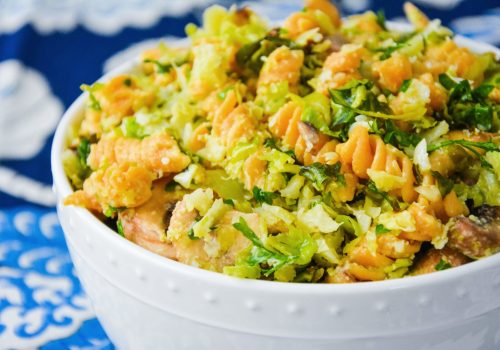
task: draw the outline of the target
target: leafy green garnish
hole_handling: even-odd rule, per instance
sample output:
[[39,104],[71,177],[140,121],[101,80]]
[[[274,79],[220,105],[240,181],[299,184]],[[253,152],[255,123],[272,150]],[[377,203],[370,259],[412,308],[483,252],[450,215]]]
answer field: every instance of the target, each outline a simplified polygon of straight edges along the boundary
[[484,156],[477,151],[477,148],[482,149],[488,152],[500,152],[500,148],[496,144],[491,141],[483,142],[470,141],[461,139],[455,140],[447,140],[443,141],[433,144],[429,144],[426,151],[430,152],[434,151],[440,148],[452,145],[458,145],[465,148],[475,155],[479,159],[481,166],[485,168],[492,169],[492,165],[484,158]]
[[418,135],[414,133],[409,133],[404,131],[400,129],[395,125],[393,121],[389,120],[385,120],[385,133],[383,137],[384,142],[391,144],[399,148],[415,146],[420,142],[422,138]]
[[430,171],[433,176],[437,181],[438,187],[442,197],[446,196],[453,189],[454,183],[452,180],[446,178],[438,172],[436,171]]
[[377,51],[382,53],[379,59],[382,61],[387,59],[390,58],[393,53],[398,50],[406,46],[408,42],[415,34],[416,33],[410,33],[403,35],[399,38],[391,45],[387,47],[383,47],[375,49],[374,51]]
[[273,199],[277,197],[278,196],[276,193],[264,191],[256,186],[254,186],[252,191],[253,195],[253,196],[258,203],[266,203],[270,205],[272,204]]
[[389,106],[385,103],[380,102],[372,91],[373,83],[367,80],[355,80],[350,82],[341,88],[337,89],[332,89],[329,91],[333,110],[333,119],[330,127],[331,131],[329,135],[340,138],[344,142],[347,138],[348,131],[355,119],[359,114],[368,115],[382,113],[391,113]]
[[189,232],[188,230],[188,235],[189,239],[193,240],[197,240],[200,238],[196,236],[195,237],[194,230],[193,228],[190,228]]
[[388,229],[381,224],[377,224],[375,230],[375,232],[377,235],[386,233],[391,231],[392,230]]
[[117,220],[117,224],[116,222],[117,227],[117,231],[120,236],[125,237],[125,236],[122,223],[121,220]]
[[173,181],[171,181],[165,185],[164,190],[167,192],[171,192],[175,190],[177,186],[177,183],[176,182],[172,180]]
[[324,183],[333,178],[334,179],[341,184],[345,186],[345,177],[340,172],[341,164],[342,163],[338,162],[332,165],[317,163],[317,162],[307,166],[302,166],[300,170],[300,175],[302,175],[311,181],[316,189],[320,191],[324,190]]
[[155,64],[159,73],[168,73],[172,70],[173,66],[172,63],[168,63],[166,64],[162,63],[157,60],[153,59],[146,59],[142,62],[146,63],[150,63]]
[[223,199],[223,203],[229,205],[230,205],[234,207],[235,205],[234,201],[231,199]]
[[127,78],[124,80],[124,84],[129,87],[132,85],[132,80],[130,78]]
[[92,109],[96,111],[102,111],[101,106],[94,94],[94,90],[102,85],[95,83],[95,84],[91,86],[84,84],[80,85],[81,90],[86,91],[89,95],[89,104],[88,106]]
[[263,243],[255,233],[248,225],[246,221],[243,217],[240,217],[239,222],[233,224],[233,227],[242,233],[245,237],[251,241],[254,246],[247,262],[252,266],[259,265],[262,263],[271,263],[272,267],[264,271],[264,275],[268,276],[286,264],[294,261],[298,257],[294,256],[287,256],[278,252],[273,251],[265,247]]
[[410,86],[412,81],[412,79],[405,79],[402,84],[400,88],[401,93],[402,92],[406,92]]
[[386,23],[386,18],[385,13],[383,9],[381,9],[377,11],[376,16],[376,21],[379,26],[384,30],[387,30]]
[[435,265],[435,270],[440,271],[448,269],[452,267],[452,265],[448,262],[441,258],[439,262]]
[[188,232],[188,238],[192,240],[197,240],[201,237],[196,236],[194,231],[194,227],[196,223],[200,221],[202,218],[201,216],[197,216],[195,219],[194,223],[191,226]]
[[449,99],[446,107],[443,112],[443,116],[453,128],[474,127],[484,131],[491,131],[494,126],[494,120],[498,118],[498,106],[494,105],[488,98],[489,93],[494,89],[493,85],[484,84],[474,89],[470,85],[469,81],[465,79],[459,82],[456,82],[446,74],[439,74],[439,81],[442,86],[449,91]]
[[386,192],[379,190],[375,184],[372,180],[369,180],[366,185],[366,187],[372,194],[381,199],[386,201],[394,210],[398,210],[400,207],[398,202],[397,199],[392,196],[391,196]]
[[263,65],[264,62],[263,58],[268,56],[276,49],[282,46],[294,47],[294,44],[290,40],[284,39],[274,35],[270,34],[263,38],[250,44],[247,44],[240,48],[236,54],[236,61],[239,67],[249,69],[256,74],[258,74]]
[[82,138],[77,148],[77,154],[79,158],[81,164],[84,169],[88,169],[89,167],[87,163],[87,159],[90,153],[91,149],[91,145],[88,139],[84,138]]
[[111,205],[108,205],[106,209],[104,210],[103,214],[107,217],[111,218],[112,217],[117,213],[122,211],[126,209],[126,207],[115,207]]
[[266,147],[278,150],[279,151],[286,154],[291,157],[295,160],[297,159],[295,154],[293,150],[281,150],[278,146],[276,142],[276,139],[271,138],[267,138],[264,142],[263,145]]

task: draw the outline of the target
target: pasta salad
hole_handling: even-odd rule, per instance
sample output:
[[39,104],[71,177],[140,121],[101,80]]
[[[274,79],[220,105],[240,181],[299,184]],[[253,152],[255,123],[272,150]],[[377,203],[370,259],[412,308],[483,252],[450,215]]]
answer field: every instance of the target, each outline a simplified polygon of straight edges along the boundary
[[304,10],[289,15],[279,27],[272,27],[248,8],[214,6],[204,11],[203,26],[186,26],[190,47],[173,48],[163,43],[143,53],[134,71],[81,87],[88,95],[82,119],[72,128],[63,157],[65,170],[76,191],[65,199],[65,204],[86,207],[121,236],[155,253],[180,262],[237,277],[287,282],[342,283],[390,279],[440,271],[500,252],[500,155],[499,151],[500,63],[493,53],[476,54],[454,42],[452,32],[408,2],[403,7],[412,28],[407,31],[392,30],[386,23],[383,12],[369,12],[341,19],[338,11],[328,0],[305,0]]

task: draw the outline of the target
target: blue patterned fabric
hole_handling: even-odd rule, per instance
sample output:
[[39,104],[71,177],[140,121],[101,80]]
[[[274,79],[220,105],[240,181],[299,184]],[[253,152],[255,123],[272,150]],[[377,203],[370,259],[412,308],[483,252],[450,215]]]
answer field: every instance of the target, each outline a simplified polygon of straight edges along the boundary
[[[55,199],[51,191],[50,158],[51,137],[63,112],[80,93],[80,83],[91,83],[105,72],[131,57],[152,43],[151,39],[169,36],[182,36],[187,22],[198,22],[202,8],[213,2],[208,0],[112,0],[100,1],[0,0],[0,349],[110,349],[114,348],[96,319],[74,272],[54,209]],[[500,46],[500,4],[495,0],[414,0],[431,17],[440,18],[457,33]],[[377,10],[384,7],[387,19],[402,19],[402,2],[391,0],[342,0],[337,3],[345,15],[370,9]],[[266,1],[245,1],[274,21],[303,6],[300,0],[270,0]],[[217,1],[227,6],[230,1]]]

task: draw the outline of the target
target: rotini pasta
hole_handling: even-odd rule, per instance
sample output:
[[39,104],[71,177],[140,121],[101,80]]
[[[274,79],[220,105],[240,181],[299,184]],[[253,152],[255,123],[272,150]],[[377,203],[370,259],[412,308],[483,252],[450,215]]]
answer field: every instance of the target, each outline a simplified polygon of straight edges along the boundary
[[83,88],[89,94],[82,121],[70,136],[63,163],[75,190],[64,203],[86,207],[125,237],[148,250],[183,263],[239,277],[290,282],[348,283],[389,279],[437,271],[446,267],[464,264],[500,251],[498,235],[500,202],[499,95],[497,62],[491,54],[476,54],[455,44],[449,30],[432,21],[410,3],[404,9],[415,30],[405,33],[386,28],[383,17],[370,12],[340,19],[338,10],[328,0],[304,0],[304,10],[290,15],[281,28],[270,28],[250,9],[215,7],[206,11],[204,27],[186,26],[192,45],[178,50],[162,44],[143,53],[143,61],[135,72]]
[[340,157],[342,163],[351,166],[353,173],[360,178],[365,179],[371,178],[376,179],[380,173],[391,175],[389,182],[384,184],[385,189],[398,193],[405,202],[412,202],[416,197],[416,193],[414,187],[415,179],[412,161],[404,153],[392,146],[384,143],[381,138],[375,135],[369,135],[367,128],[361,125],[357,125],[352,130],[349,137],[349,140],[345,143],[337,145],[336,150]]

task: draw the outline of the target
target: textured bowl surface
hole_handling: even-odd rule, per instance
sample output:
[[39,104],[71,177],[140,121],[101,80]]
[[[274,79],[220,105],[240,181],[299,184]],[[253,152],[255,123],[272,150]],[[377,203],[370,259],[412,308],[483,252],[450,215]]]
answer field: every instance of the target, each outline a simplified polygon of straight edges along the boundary
[[[342,285],[309,285],[238,279],[184,265],[154,254],[124,239],[108,228],[85,209],[62,205],[62,199],[73,191],[63,171],[61,157],[69,127],[82,116],[85,96],[80,96],[66,112],[57,129],[52,150],[52,169],[58,201],[58,213],[75,267],[92,302],[99,320],[116,346],[121,349],[331,349],[336,345],[344,350],[357,349],[488,349],[500,349],[500,254],[456,268],[433,274],[396,280]],[[493,47],[463,38],[457,38],[457,42],[478,52],[493,51],[500,57],[499,51]],[[133,70],[137,63],[130,61],[102,79]]]

